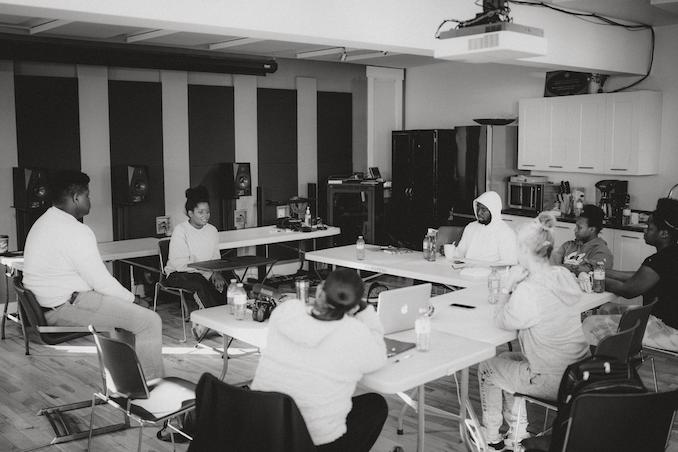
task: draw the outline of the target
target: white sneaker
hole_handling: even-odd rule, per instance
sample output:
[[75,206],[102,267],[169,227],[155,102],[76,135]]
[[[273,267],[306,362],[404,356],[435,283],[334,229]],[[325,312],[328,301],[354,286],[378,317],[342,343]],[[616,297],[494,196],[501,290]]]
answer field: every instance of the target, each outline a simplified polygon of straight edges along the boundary
[[526,449],[522,446],[521,441],[532,436],[525,430],[518,434],[517,439],[513,429],[511,427],[504,436],[504,440],[506,448],[505,450],[509,451],[510,450],[514,452],[522,452]]

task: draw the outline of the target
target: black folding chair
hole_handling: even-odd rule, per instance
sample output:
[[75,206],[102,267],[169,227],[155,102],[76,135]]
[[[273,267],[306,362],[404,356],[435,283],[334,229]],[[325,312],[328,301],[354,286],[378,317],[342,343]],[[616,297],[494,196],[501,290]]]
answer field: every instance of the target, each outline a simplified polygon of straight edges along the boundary
[[[128,426],[130,418],[139,423],[138,451],[141,451],[143,429],[144,425],[155,425],[161,423],[189,439],[193,439],[169,423],[171,420],[192,410],[195,405],[195,384],[178,377],[155,378],[147,381],[137,357],[135,350],[127,343],[100,335],[91,325],[89,328],[94,337],[100,364],[103,386],[102,392],[94,392],[92,397],[88,444],[87,450],[91,451],[94,412],[98,399],[123,412]],[[171,438],[174,445],[174,434]]]
[[183,332],[183,338],[180,342],[187,342],[186,327],[185,323],[189,320],[188,313],[188,308],[186,302],[186,296],[194,298],[200,309],[204,307],[202,303],[195,295],[194,292],[186,289],[170,285],[166,283],[167,275],[165,269],[169,254],[169,249],[170,239],[167,238],[158,240],[158,246],[160,265],[160,277],[155,286],[153,309],[155,312],[157,308],[157,304],[158,292],[163,291],[180,297],[181,312]]
[[[678,389],[670,392],[659,393],[595,394],[583,394],[574,399],[565,434],[562,442],[552,441],[547,452],[600,452],[604,451],[625,452],[664,452],[668,445],[676,409],[678,409]],[[529,449],[525,452],[546,452],[546,449]]]

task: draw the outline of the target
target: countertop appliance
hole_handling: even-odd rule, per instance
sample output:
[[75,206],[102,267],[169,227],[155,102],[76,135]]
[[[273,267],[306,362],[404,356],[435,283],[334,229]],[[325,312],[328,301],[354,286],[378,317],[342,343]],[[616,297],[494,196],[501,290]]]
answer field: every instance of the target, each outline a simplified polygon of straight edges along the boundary
[[558,186],[552,183],[544,181],[542,182],[521,182],[513,180],[509,180],[508,185],[508,208],[515,209],[535,214],[551,209],[555,203],[558,190]]
[[624,208],[629,201],[628,186],[628,181],[620,180],[601,180],[594,185],[598,189],[597,204],[603,210],[606,220],[613,224],[620,224],[622,220],[622,212]]

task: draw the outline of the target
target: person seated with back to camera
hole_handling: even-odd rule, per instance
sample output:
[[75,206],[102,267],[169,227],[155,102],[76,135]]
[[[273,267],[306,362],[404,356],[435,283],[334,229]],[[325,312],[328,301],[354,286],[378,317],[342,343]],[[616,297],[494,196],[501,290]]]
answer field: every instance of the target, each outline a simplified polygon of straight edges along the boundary
[[502,202],[500,197],[495,191],[487,191],[473,201],[474,212],[477,220],[465,226],[459,245],[456,249],[456,257],[489,262],[495,262],[510,265],[517,263],[517,252],[516,235],[512,228],[501,219]]
[[340,269],[332,272],[318,289],[313,306],[306,306],[301,300],[289,300],[278,306],[270,316],[267,346],[263,350],[251,387],[255,390],[282,392],[291,396],[300,410],[312,439],[319,451],[369,451],[380,434],[388,413],[388,408],[384,397],[374,392],[352,397],[357,383],[364,374],[374,371],[385,365],[387,359],[382,326],[374,308],[362,300],[364,289],[362,281],[355,271],[350,269]]
[[[133,344],[146,377],[151,378],[163,377],[165,372],[162,355],[162,322],[158,314],[134,303],[135,296],[118,282],[108,271],[99,252],[95,235],[91,228],[81,221],[90,211],[89,177],[80,171],[64,170],[50,176],[50,192],[53,198],[53,206],[40,216],[28,233],[24,250],[23,284],[34,293],[43,311],[47,324],[55,326],[93,326],[98,329],[112,328],[132,333],[134,338]],[[119,338],[128,342],[128,335],[122,334]]]
[[[648,220],[648,226],[644,234],[644,239],[647,244],[655,247],[657,252],[645,259],[637,271],[606,270],[605,290],[628,299],[642,295],[644,305],[657,301],[648,320],[642,345],[678,352],[678,298],[676,294],[676,283],[678,279],[678,200],[667,198],[658,199],[656,208]],[[598,310],[599,314],[588,317],[583,324],[583,329],[589,344],[596,345],[603,337],[616,332],[621,315],[629,306],[616,303],[608,303]]]
[[[198,306],[209,307],[226,304],[226,295],[222,293],[227,281],[221,273],[200,271],[187,265],[191,263],[221,258],[218,231],[213,225],[209,224],[210,214],[209,195],[207,189],[203,186],[198,186],[194,188],[188,188],[185,193],[186,197],[185,210],[188,217],[187,221],[178,224],[173,230],[170,241],[168,261],[165,268],[168,285],[193,291],[199,299]],[[196,325],[191,329],[197,341],[207,332],[206,328],[200,325]]]
[[604,212],[597,206],[588,204],[583,207],[581,215],[577,218],[574,232],[576,240],[570,240],[564,243],[555,251],[551,255],[550,260],[553,265],[562,265],[577,276],[583,273],[588,274],[598,262],[604,262],[606,269],[612,268],[613,256],[606,243],[599,235],[603,226]]
[[[547,213],[541,213],[538,218],[522,226],[518,233],[518,266],[513,267],[504,277],[503,282],[511,294],[507,302],[500,302],[495,308],[494,317],[496,325],[506,330],[517,330],[522,352],[506,352],[479,364],[478,373],[482,411],[482,425],[488,445],[495,450],[504,450],[504,439],[521,441],[529,436],[527,429],[527,418],[524,399],[514,399],[513,394],[517,392],[555,400],[561,378],[567,366],[589,355],[589,348],[582,331],[579,311],[575,306],[581,296],[581,291],[573,275],[564,267],[551,265],[549,260],[554,240],[552,229],[555,224],[555,217]],[[510,427],[505,439],[499,431],[505,419]],[[517,419],[519,410],[522,416]]]

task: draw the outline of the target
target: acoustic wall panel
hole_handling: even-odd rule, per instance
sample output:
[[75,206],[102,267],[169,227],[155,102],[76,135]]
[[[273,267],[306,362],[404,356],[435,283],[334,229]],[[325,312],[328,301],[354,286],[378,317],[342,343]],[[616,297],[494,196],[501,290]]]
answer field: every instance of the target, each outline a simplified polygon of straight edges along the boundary
[[146,166],[148,170],[148,193],[144,202],[123,208],[114,206],[114,239],[147,237],[156,235],[155,224],[155,217],[164,215],[163,137],[162,130],[162,89],[160,83],[120,81],[109,81],[109,106],[111,166],[124,165],[139,165]]
[[15,97],[18,155],[18,163],[20,167],[36,167],[50,169],[80,169],[79,105],[77,79],[71,78],[17,75],[15,79]]
[[[298,194],[297,169],[297,101],[296,90],[270,89],[259,88],[257,92],[258,164],[259,185],[263,187],[266,199],[273,200],[286,200]],[[275,219],[275,208],[264,208],[264,224],[272,224]]]
[[190,176],[190,186],[205,185],[210,193],[211,223],[220,230],[226,229],[223,220],[224,216],[222,200],[219,195],[224,191],[222,185],[226,183],[219,168],[220,163],[235,161],[234,95],[233,87],[223,86],[188,85],[189,148]]
[[318,140],[318,155],[317,162],[319,209],[320,216],[326,219],[327,211],[327,177],[333,175],[350,175],[352,171],[352,93],[324,92],[319,91],[317,95],[318,123],[317,130]]

